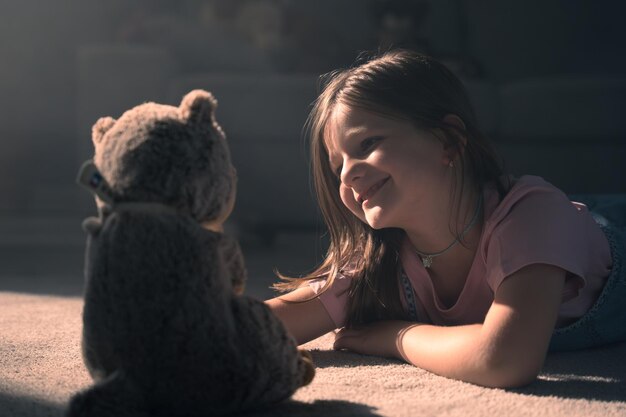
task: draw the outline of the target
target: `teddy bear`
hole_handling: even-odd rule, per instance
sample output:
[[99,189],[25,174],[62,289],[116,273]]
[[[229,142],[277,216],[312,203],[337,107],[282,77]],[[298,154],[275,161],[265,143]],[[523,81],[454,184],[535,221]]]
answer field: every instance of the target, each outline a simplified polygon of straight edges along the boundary
[[92,128],[95,157],[83,165],[77,181],[95,194],[98,214],[82,223],[87,235],[82,344],[83,360],[95,384],[72,396],[66,414],[72,416],[213,416],[269,407],[290,397],[297,389],[310,383],[315,373],[310,353],[300,349],[279,320],[262,301],[242,294],[245,282],[245,266],[238,242],[224,233],[222,225],[234,207],[236,190],[236,172],[232,165],[225,135],[214,116],[217,103],[210,92],[195,90],[185,95],[178,107],[148,102],[126,111],[118,120],[108,117],[100,118]]

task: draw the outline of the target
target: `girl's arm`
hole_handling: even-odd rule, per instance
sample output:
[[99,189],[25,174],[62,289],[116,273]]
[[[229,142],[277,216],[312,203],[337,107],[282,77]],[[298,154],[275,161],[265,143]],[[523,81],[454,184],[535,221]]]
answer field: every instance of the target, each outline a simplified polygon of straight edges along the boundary
[[538,264],[525,267],[505,279],[496,292],[494,301],[483,324],[448,327],[427,325],[398,321],[381,321],[361,329],[341,331],[337,336],[334,348],[347,349],[362,353],[396,357],[424,369],[443,376],[491,387],[507,387],[520,386],[532,382],[541,370],[555,325],[565,279],[565,271],[553,266]]
[[274,313],[278,316],[285,326],[290,334],[294,336],[298,344],[302,344],[321,336],[336,328],[336,326],[328,314],[325,308],[314,292],[310,287],[306,286],[279,297],[268,300],[266,302]]

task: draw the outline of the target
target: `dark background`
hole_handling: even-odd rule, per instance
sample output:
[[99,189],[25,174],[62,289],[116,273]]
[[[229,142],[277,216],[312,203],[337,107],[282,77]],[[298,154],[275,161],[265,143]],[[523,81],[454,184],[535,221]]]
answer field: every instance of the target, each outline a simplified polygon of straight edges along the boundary
[[81,278],[84,236],[80,228],[81,219],[95,212],[91,198],[73,183],[79,164],[91,156],[90,127],[100,115],[119,116],[124,109],[149,99],[176,104],[185,91],[198,87],[214,90],[220,103],[218,115],[232,141],[234,160],[243,174],[238,206],[228,229],[242,237],[250,262],[251,275],[258,275],[260,295],[275,266],[295,274],[313,266],[323,252],[323,235],[308,182],[306,152],[300,130],[316,91],[316,76],[335,68],[350,65],[361,51],[406,46],[440,58],[468,84],[486,132],[493,138],[514,173],[541,174],[569,193],[626,193],[624,162],[626,146],[623,112],[626,96],[625,10],[624,1],[560,0],[434,0],[426,1],[338,0],[308,1],[282,0],[107,0],[0,0],[0,289],[37,291],[40,282],[55,283],[47,292],[74,293]]

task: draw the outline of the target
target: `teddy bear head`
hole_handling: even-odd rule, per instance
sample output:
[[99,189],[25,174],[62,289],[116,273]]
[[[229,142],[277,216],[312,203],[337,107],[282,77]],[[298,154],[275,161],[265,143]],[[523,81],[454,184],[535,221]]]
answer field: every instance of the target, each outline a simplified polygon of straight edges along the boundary
[[[92,138],[95,148],[94,163],[108,187],[108,193],[114,203],[159,203],[190,215],[199,222],[209,222],[228,215],[234,203],[236,177],[223,131],[216,121],[214,114],[217,104],[211,93],[201,90],[195,90],[185,95],[178,107],[154,103],[145,103],[128,110],[117,120],[104,116],[93,125]],[[99,208],[106,204],[101,199],[97,198]]]

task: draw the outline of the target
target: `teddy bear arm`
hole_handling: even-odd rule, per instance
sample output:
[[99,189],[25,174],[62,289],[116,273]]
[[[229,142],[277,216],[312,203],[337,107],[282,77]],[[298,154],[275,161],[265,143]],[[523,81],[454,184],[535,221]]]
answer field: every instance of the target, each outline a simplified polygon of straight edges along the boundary
[[227,235],[222,235],[220,242],[220,248],[227,272],[229,275],[233,290],[235,294],[239,295],[243,294],[247,277],[247,272],[242,252],[237,240]]
[[247,362],[255,364],[252,368],[257,375],[253,378],[258,385],[258,401],[267,404],[287,398],[302,386],[307,384],[312,379],[313,371],[312,361],[305,359],[306,354],[301,353],[297,348],[295,340],[287,331],[284,326],[264,302],[245,296],[233,298],[233,314],[239,340],[238,345]]

